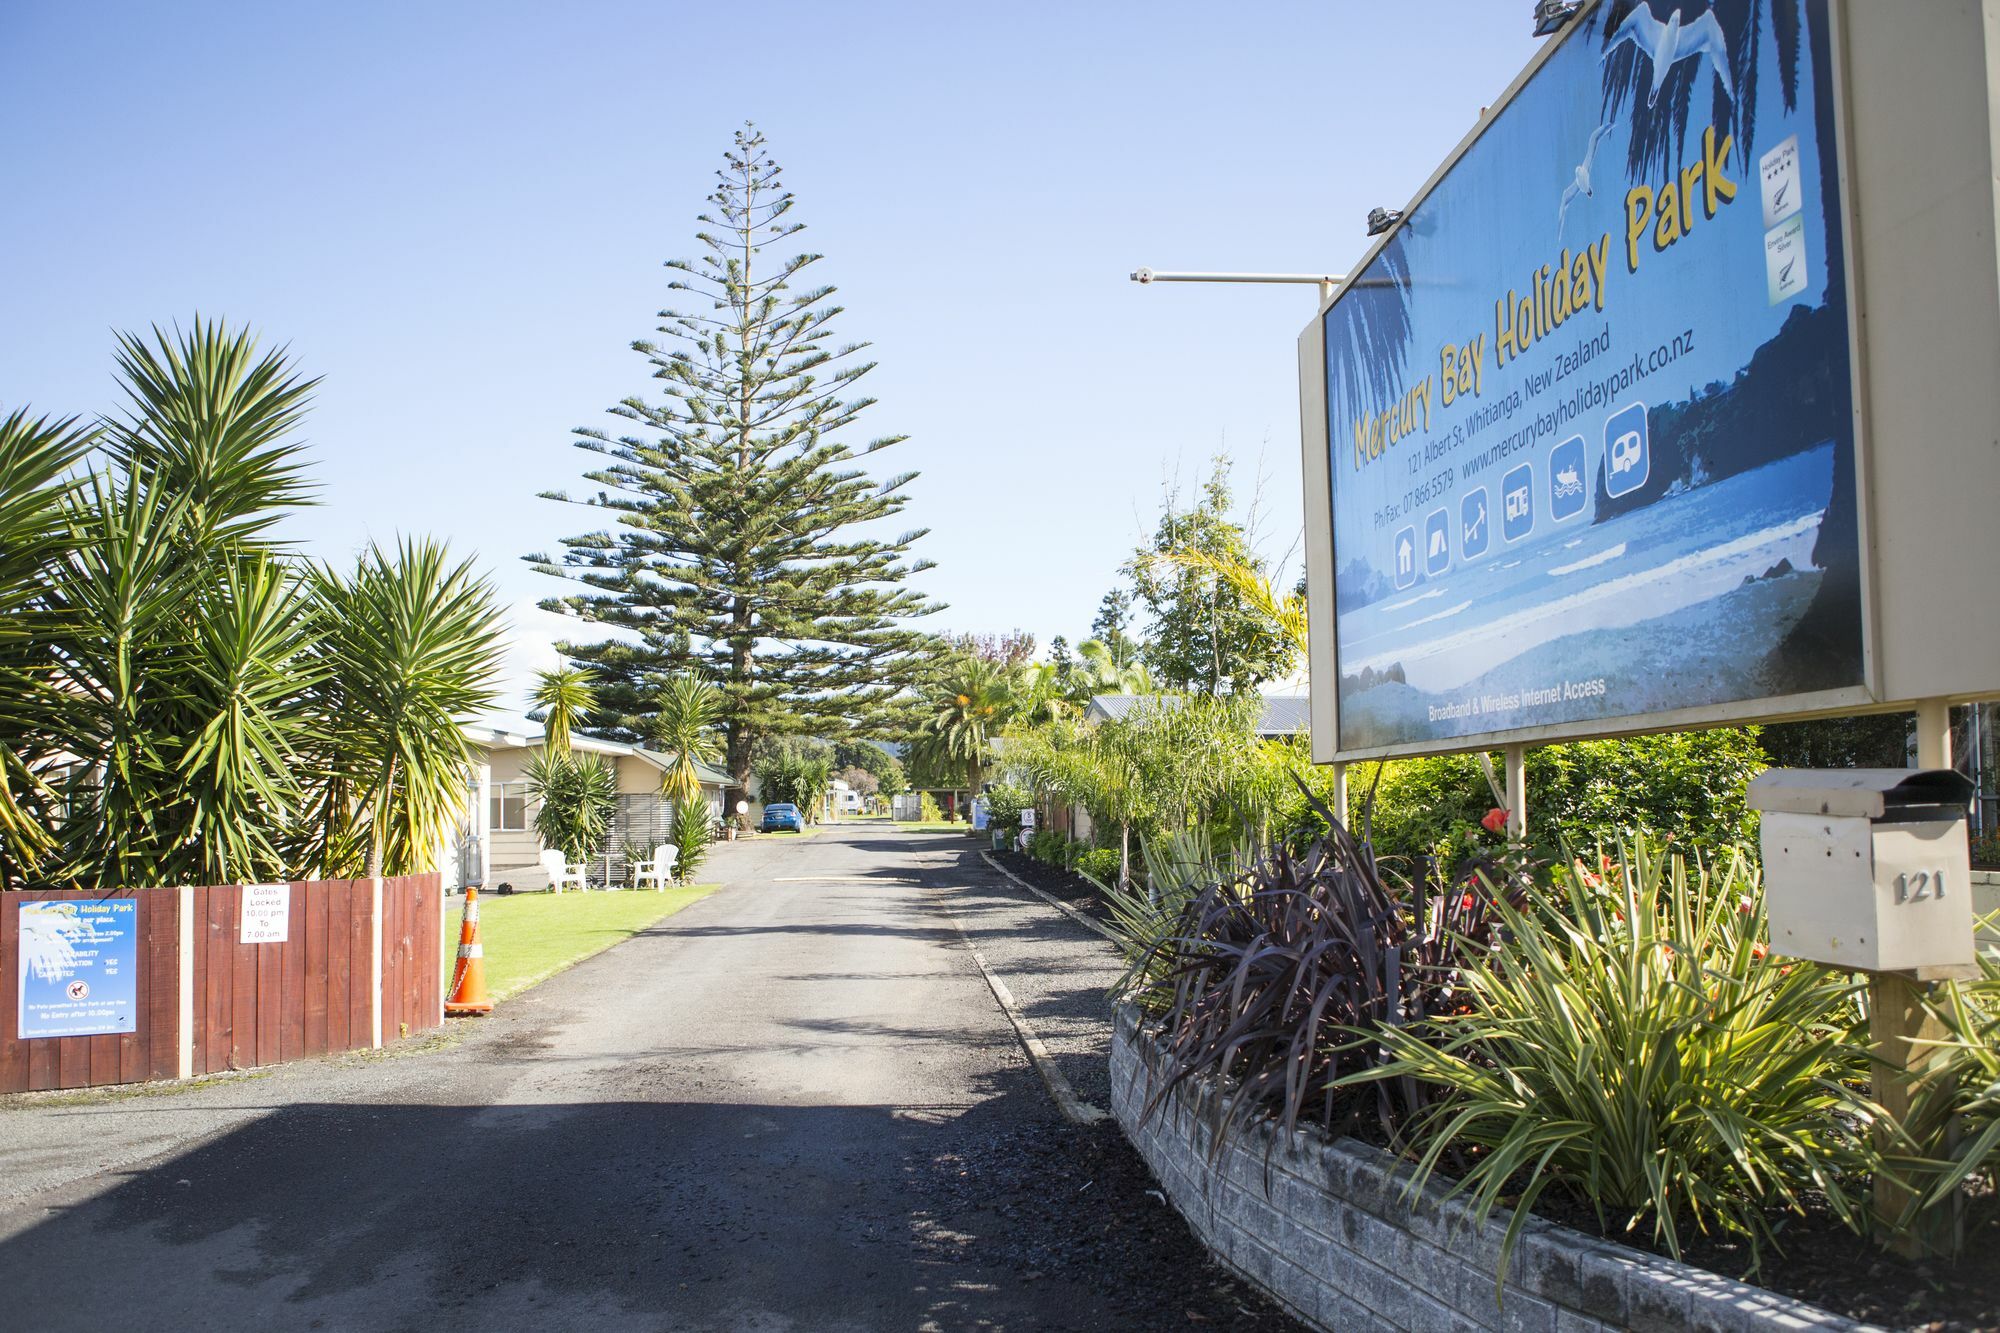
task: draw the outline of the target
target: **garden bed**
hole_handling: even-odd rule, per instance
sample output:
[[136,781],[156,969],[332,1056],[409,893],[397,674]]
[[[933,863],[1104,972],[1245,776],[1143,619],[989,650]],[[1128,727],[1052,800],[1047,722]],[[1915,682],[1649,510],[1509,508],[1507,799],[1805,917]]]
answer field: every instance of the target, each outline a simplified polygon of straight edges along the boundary
[[1939,1333],[2000,1329],[2000,1223],[1986,1209],[1957,1264],[1917,1264],[1885,1254],[1823,1214],[1794,1220],[1780,1233],[1785,1254],[1767,1256],[1759,1287],[1725,1277],[1749,1264],[1745,1247],[1710,1241],[1684,1247],[1684,1263],[1650,1251],[1643,1235],[1602,1236],[1591,1208],[1546,1199],[1508,1264],[1504,1305],[1495,1307],[1495,1266],[1508,1217],[1502,1209],[1481,1226],[1435,1182],[1407,1203],[1402,1195],[1407,1168],[1376,1146],[1307,1130],[1288,1140],[1268,1121],[1256,1121],[1217,1152],[1208,1123],[1211,1092],[1175,1093],[1149,1117],[1143,1114],[1165,1066],[1165,1057],[1128,1010],[1120,1013],[1113,1057],[1113,1112],[1191,1225],[1220,1258],[1309,1321],[1328,1328],[1555,1326],[1560,1316],[1634,1328],[1840,1328],[1866,1324]]
[[1091,881],[1074,871],[1047,863],[1015,850],[992,853],[994,858],[1010,872],[1026,882],[1060,900],[1066,905],[1099,921],[1108,922],[1110,918],[1101,894]]

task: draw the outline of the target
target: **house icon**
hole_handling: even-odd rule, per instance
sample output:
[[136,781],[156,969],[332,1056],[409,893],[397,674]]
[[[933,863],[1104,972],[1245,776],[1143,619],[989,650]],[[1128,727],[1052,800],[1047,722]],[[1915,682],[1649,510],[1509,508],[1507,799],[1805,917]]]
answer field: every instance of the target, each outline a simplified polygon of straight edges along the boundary
[[1394,586],[1399,589],[1410,586],[1415,580],[1418,572],[1417,541],[1415,527],[1404,527],[1397,531],[1393,540]]

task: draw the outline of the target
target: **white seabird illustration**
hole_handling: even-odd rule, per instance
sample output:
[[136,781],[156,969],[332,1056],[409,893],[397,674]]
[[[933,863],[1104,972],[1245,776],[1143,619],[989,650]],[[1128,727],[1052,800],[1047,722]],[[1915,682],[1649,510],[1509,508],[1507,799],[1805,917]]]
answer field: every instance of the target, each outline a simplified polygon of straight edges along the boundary
[[1593,195],[1590,172],[1594,155],[1601,141],[1610,130],[1611,123],[1607,122],[1594,129],[1589,139],[1582,162],[1575,168],[1573,182],[1564,189],[1559,206],[1558,239],[1562,234],[1567,208],[1579,194],[1588,197]]
[[1729,55],[1726,38],[1713,12],[1705,12],[1684,24],[1678,7],[1664,23],[1652,15],[1649,0],[1642,0],[1613,34],[1602,58],[1606,59],[1628,40],[1651,59],[1653,76],[1647,105],[1654,105],[1673,66],[1681,60],[1706,58],[1726,97],[1733,101],[1734,95],[1728,69]]

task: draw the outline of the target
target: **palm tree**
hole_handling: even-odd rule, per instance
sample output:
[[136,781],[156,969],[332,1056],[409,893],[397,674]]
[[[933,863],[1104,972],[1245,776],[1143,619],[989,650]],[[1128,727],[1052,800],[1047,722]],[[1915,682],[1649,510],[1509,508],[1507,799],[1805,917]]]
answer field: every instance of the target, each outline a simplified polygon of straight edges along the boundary
[[1110,647],[1098,639],[1085,639],[1077,645],[1077,675],[1084,698],[1100,694],[1148,694],[1154,692],[1154,684],[1149,671],[1141,660],[1134,658],[1121,664]]
[[701,764],[713,762],[721,753],[713,730],[722,713],[723,699],[717,688],[689,672],[671,678],[659,695],[652,728],[654,744],[672,759],[661,779],[661,793],[675,802],[677,814],[701,801]]
[[489,587],[428,543],[364,557],[351,578],[301,564],[268,533],[286,508],[307,502],[300,447],[292,437],[314,382],[299,377],[283,352],[260,353],[252,336],[197,317],[190,331],[119,336],[118,375],[127,403],[95,433],[17,413],[0,422],[0,872],[9,884],[101,887],[267,880],[307,871],[402,873],[426,867],[464,804],[469,756],[462,720],[491,701],[486,682],[498,665],[498,615]]
[[950,669],[935,693],[928,729],[939,757],[965,764],[969,789],[975,797],[980,793],[984,768],[992,755],[992,740],[1008,719],[1011,699],[1008,679],[997,664],[975,656],[966,656]]
[[317,608],[318,653],[324,661],[328,684],[320,696],[319,723],[328,738],[317,842],[328,874],[355,873],[358,858],[369,876],[403,874],[426,865],[463,809],[472,754],[463,720],[491,706],[501,655],[500,616],[489,581],[475,575],[469,561],[452,565],[442,545],[404,538],[392,554],[373,546],[347,577],[329,567],[314,568],[310,579]]
[[296,442],[286,440],[313,382],[297,378],[281,351],[259,355],[251,337],[198,318],[189,333],[120,336],[119,377],[128,401],[123,415],[104,423],[106,467],[66,499],[62,556],[45,569],[39,600],[62,704],[48,717],[43,736],[74,759],[64,786],[60,857],[45,881],[113,885],[226,882],[273,876],[282,870],[302,800],[302,751],[311,730],[301,700],[316,685],[316,666],[305,659],[305,605],[280,548],[262,537],[285,507],[305,502]]
[[54,757],[41,742],[52,714],[62,706],[62,693],[52,686],[57,669],[47,653],[47,643],[56,626],[41,598],[44,577],[63,552],[65,504],[77,485],[70,473],[92,446],[96,433],[71,419],[52,421],[17,411],[0,421],[0,736],[6,739],[0,747],[0,885],[16,882],[55,846],[46,826],[54,794],[41,772]]
[[567,666],[538,672],[536,685],[530,696],[531,705],[541,713],[545,728],[544,749],[566,755],[570,749],[573,728],[581,725],[597,705],[597,692],[593,675],[587,671]]

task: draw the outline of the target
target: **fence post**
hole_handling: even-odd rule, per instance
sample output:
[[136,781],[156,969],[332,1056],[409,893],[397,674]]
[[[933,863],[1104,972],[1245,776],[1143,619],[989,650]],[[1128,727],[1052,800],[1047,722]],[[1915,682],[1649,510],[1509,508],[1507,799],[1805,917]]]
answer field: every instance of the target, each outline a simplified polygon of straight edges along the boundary
[[445,962],[445,943],[448,937],[449,914],[448,905],[448,895],[444,892],[440,876],[438,899],[439,928],[437,953],[440,960],[440,975],[437,995],[436,1024],[442,1026],[445,1018],[444,1011],[452,978],[452,967]]
[[384,882],[381,877],[370,879],[372,898],[371,938],[371,977],[370,1000],[372,1033],[371,1046],[379,1049],[383,1044],[383,922]]
[[195,889],[191,886],[181,886],[175,890],[178,896],[178,935],[176,949],[178,991],[176,1076],[183,1080],[193,1076],[194,1011],[194,909]]

